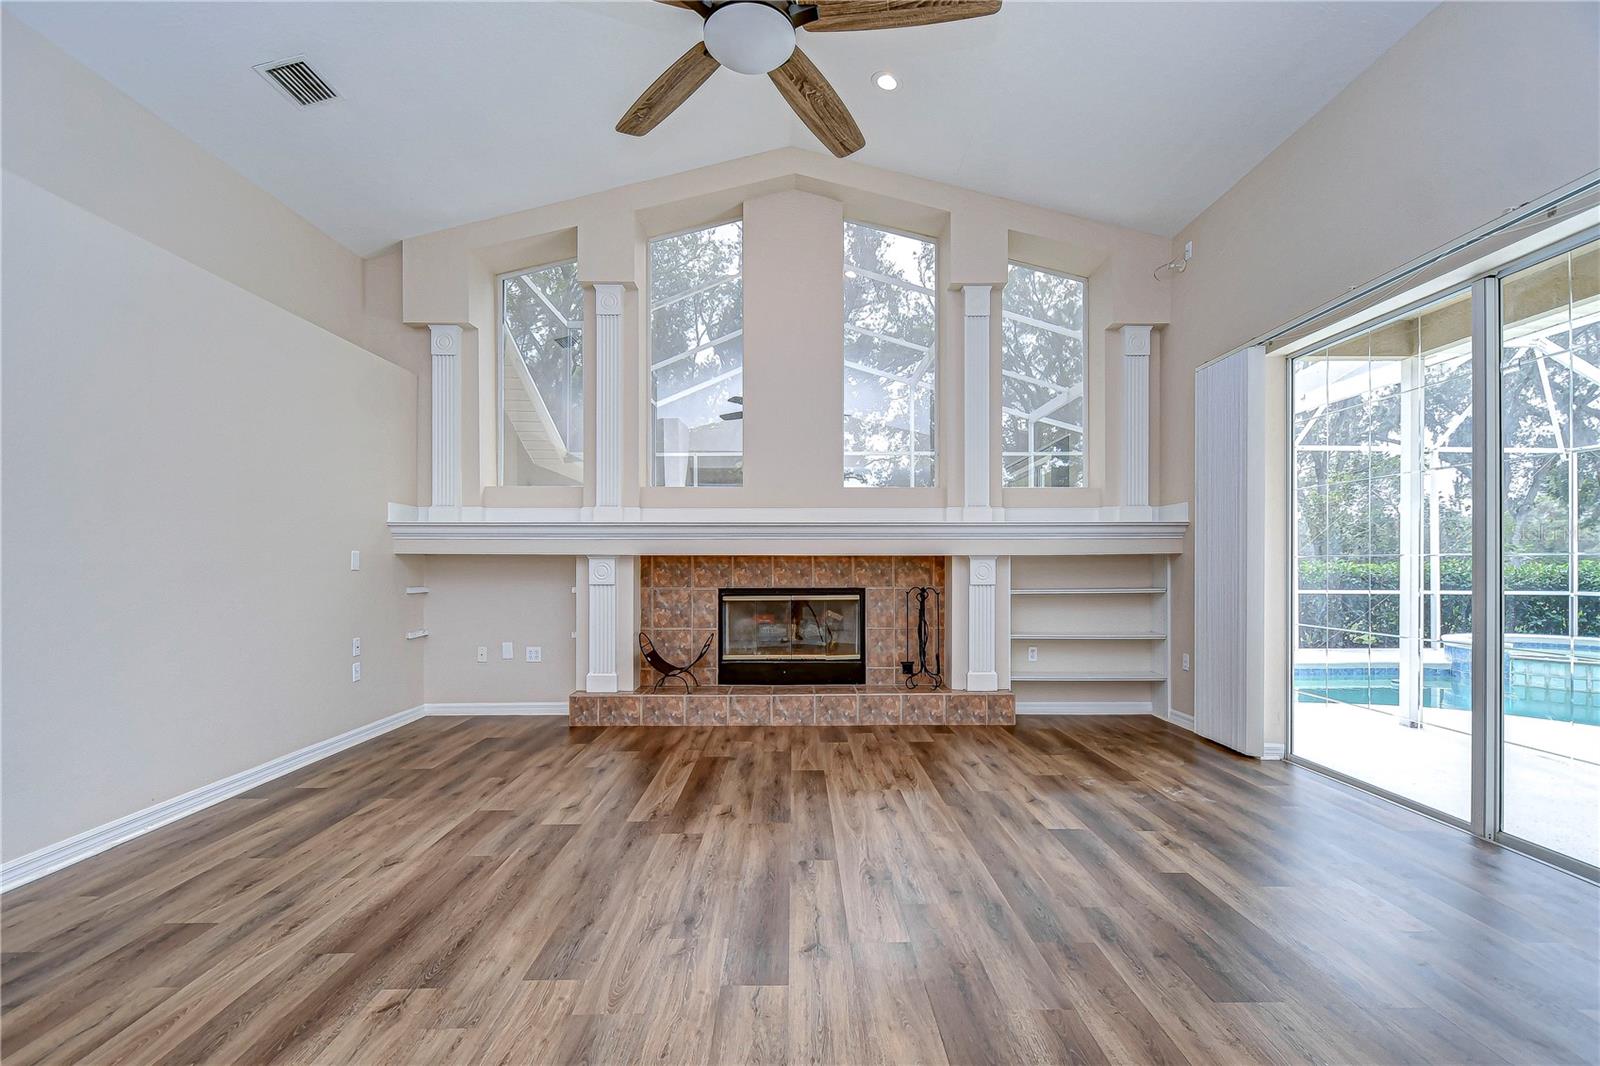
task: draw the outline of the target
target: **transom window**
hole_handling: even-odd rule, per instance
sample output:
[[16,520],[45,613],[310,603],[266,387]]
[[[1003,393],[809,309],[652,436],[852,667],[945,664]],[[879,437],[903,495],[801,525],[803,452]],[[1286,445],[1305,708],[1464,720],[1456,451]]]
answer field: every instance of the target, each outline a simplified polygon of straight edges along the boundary
[[583,482],[584,392],[583,361],[583,293],[577,279],[577,260],[566,261],[513,273],[500,277],[499,442],[500,484],[521,486],[544,485],[581,486]]
[[849,221],[844,225],[844,432],[843,479],[845,486],[930,486],[935,483],[936,305],[936,254],[933,242]]
[[649,242],[649,345],[652,428],[652,485],[678,487],[742,484],[743,355],[742,222],[734,221]]
[[1026,487],[1082,487],[1085,483],[1085,347],[1084,330],[1086,282],[1079,278],[1012,262],[1002,300],[1003,353],[1002,358],[1002,457],[1004,485]]

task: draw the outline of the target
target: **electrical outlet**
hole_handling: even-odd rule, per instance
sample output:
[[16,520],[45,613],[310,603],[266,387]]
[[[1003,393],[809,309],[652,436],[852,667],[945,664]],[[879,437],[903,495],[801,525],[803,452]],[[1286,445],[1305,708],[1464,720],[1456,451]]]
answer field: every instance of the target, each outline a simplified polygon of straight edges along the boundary
[[1032,662],[1038,662],[1038,646],[1027,646],[1027,661]]
[[1187,672],[1191,670],[1190,653],[1183,653],[1181,657],[1181,667],[1183,671]]
[[352,657],[359,657],[361,654],[361,639],[353,636],[351,644],[351,653]]
[[485,646],[477,646],[476,661],[481,664],[488,662],[488,648]]
[[351,682],[360,682],[362,675],[362,665],[359,661],[351,664]]
[[525,651],[525,658],[527,663],[542,663],[542,647],[536,646],[526,646]]
[[506,641],[501,643],[501,659],[508,661],[514,658],[514,647],[513,642]]
[[350,553],[350,571],[360,571],[360,550],[352,550]]

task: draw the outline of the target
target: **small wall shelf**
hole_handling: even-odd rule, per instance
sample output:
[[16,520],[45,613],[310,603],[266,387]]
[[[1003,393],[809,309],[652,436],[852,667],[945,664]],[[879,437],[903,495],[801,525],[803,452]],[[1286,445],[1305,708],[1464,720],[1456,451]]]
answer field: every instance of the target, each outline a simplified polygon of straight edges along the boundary
[[1083,672],[1037,673],[1013,673],[1011,677],[1012,683],[1023,682],[1160,682],[1167,680],[1166,676],[1162,673],[1150,671],[1116,672],[1101,672],[1085,671]]
[[429,586],[410,586],[405,589],[405,595],[413,595],[426,594],[430,592]]
[[425,628],[406,632],[405,637],[407,641],[429,637],[429,631]]
[[1168,591],[1163,587],[1122,587],[1088,588],[1084,587],[1068,588],[1013,588],[1010,593],[1014,596],[1065,596],[1104,595],[1160,595]]
[[1032,640],[1040,641],[1157,641],[1166,639],[1166,633],[1157,632],[1115,633],[1022,633],[1014,632],[1010,638],[1014,641]]

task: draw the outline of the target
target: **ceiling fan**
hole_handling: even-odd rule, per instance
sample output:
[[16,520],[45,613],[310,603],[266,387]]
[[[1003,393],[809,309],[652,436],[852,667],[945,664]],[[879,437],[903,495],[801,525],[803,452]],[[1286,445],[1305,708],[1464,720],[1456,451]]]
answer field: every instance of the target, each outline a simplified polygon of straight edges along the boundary
[[698,14],[704,21],[703,42],[695,45],[658,77],[631,106],[615,128],[621,133],[642,137],[674,111],[721,66],[749,75],[767,74],[799,118],[834,155],[842,158],[864,147],[865,138],[837,93],[795,43],[798,27],[814,32],[890,29],[962,20],[994,14],[1001,8],[1000,0],[823,0],[814,4],[771,0],[659,0]]

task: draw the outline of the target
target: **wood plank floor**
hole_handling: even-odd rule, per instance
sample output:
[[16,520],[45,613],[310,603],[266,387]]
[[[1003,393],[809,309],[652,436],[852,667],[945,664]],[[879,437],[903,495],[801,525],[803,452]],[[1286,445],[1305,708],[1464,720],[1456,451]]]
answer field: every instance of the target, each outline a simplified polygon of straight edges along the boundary
[[568,729],[563,720],[431,717],[11,893],[0,902],[0,1049],[6,1063],[702,1063],[1562,1063],[1597,1061],[1597,889],[1294,766],[1240,759],[1153,718],[1025,720],[1014,729],[957,727]]

